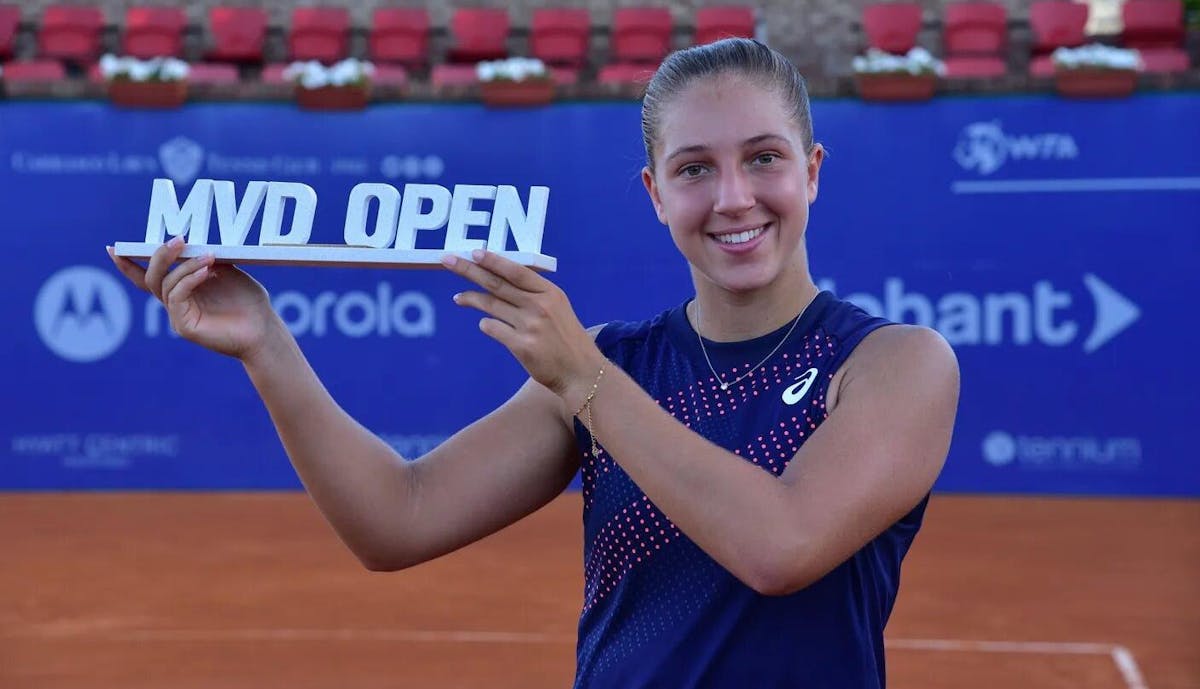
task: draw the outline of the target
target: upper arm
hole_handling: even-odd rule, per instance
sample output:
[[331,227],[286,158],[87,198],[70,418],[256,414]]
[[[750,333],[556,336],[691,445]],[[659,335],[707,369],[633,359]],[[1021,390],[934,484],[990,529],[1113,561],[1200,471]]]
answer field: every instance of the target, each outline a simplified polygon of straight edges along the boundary
[[[505,404],[457,433],[423,457],[411,463],[410,499],[406,522],[418,530],[403,536],[405,542],[413,545],[405,564],[412,564],[445,554],[497,531],[540,508],[564,491],[580,467],[572,416],[557,395],[530,378]],[[588,329],[594,339],[602,326]]]
[[801,571],[793,574],[797,589],[823,576],[914,508],[931,489],[946,459],[957,407],[960,372],[953,351],[937,332],[922,327],[895,325],[877,330],[862,341],[845,365],[836,406],[800,450],[783,475],[801,537]]
[[505,404],[463,429],[423,457],[409,464],[411,487],[406,524],[417,532],[401,535],[412,550],[402,564],[413,564],[453,551],[509,525],[549,502],[566,488],[579,466],[573,427],[567,423],[559,397],[530,379]]

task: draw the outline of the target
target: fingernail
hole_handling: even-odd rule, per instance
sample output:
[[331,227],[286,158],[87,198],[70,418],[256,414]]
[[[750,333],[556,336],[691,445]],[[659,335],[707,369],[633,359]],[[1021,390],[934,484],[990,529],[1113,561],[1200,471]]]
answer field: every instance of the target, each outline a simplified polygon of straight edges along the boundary
[[173,247],[177,247],[183,243],[183,239],[181,235],[176,235],[167,243]]
[[458,260],[456,256],[452,254],[448,254],[442,257],[441,261],[445,266],[449,267],[453,267],[457,264]]
[[459,303],[462,295],[461,293],[457,293],[452,296],[452,300],[456,303]]
[[471,255],[475,261],[479,261],[483,259],[485,255],[484,251],[480,249],[473,250]]

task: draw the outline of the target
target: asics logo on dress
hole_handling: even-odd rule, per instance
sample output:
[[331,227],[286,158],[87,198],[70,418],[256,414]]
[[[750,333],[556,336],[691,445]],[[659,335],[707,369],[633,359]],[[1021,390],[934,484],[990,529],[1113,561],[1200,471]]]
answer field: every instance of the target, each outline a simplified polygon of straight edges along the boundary
[[796,382],[783,390],[782,395],[783,402],[788,405],[794,405],[802,400],[809,390],[819,374],[817,368],[810,368],[804,372]]

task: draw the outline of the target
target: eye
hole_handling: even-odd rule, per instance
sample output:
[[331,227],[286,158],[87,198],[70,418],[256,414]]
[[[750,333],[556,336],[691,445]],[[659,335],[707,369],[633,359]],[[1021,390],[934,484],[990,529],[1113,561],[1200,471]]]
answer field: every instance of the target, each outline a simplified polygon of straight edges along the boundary
[[780,157],[777,153],[759,153],[754,159],[755,164],[764,166],[769,165],[777,161]]
[[706,169],[702,164],[689,164],[681,167],[678,174],[683,177],[688,178],[698,177],[704,173]]

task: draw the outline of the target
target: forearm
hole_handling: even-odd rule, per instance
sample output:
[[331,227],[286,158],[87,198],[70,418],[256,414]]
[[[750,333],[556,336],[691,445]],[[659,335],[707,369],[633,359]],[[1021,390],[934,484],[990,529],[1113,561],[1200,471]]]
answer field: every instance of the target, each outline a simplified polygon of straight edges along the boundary
[[397,544],[389,542],[389,536],[404,532],[403,521],[410,491],[409,472],[402,459],[380,439],[349,416],[330,396],[296,343],[280,324],[260,350],[244,361],[245,369],[264,403],[293,466],[317,506],[350,549],[368,566],[393,558]]
[[670,416],[642,390],[638,384],[610,363],[592,404],[592,429],[600,444],[666,516],[707,553],[746,584],[760,591],[772,591],[781,575],[799,555],[801,541],[784,482],[696,434]]

